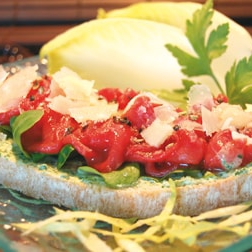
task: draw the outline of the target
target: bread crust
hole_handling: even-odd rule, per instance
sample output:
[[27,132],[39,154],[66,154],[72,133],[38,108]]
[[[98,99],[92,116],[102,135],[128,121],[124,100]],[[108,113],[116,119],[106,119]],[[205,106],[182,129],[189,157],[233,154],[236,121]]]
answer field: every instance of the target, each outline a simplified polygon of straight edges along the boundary
[[[48,166],[46,169],[41,169],[41,164],[37,165],[31,162],[25,162],[20,159],[13,150],[11,140],[0,141],[0,184],[19,191],[26,195],[34,198],[47,200],[53,204],[79,210],[98,211],[107,215],[122,218],[132,218],[130,217],[145,218],[154,216],[160,213],[169,198],[171,194],[169,187],[161,184],[142,180],[136,185],[132,187],[121,189],[112,189],[102,185],[86,183],[73,176],[66,176],[66,174],[54,168]],[[233,175],[226,178],[207,180],[194,184],[183,186],[177,186],[177,196],[174,209],[174,213],[182,215],[197,215],[203,212],[220,207],[232,205],[250,200],[252,200],[252,171],[250,170],[247,174]]]

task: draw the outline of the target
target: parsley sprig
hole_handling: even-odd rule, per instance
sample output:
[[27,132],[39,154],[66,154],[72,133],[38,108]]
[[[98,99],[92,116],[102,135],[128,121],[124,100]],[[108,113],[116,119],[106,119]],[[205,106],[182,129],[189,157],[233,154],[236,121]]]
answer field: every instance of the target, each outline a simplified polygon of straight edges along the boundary
[[[226,90],[223,89],[212,68],[212,61],[225,53],[227,48],[226,43],[228,39],[229,29],[229,23],[220,24],[216,29],[211,30],[207,36],[208,29],[212,22],[212,18],[214,13],[213,6],[213,0],[207,0],[203,6],[193,14],[192,20],[187,20],[186,27],[186,33],[185,33],[195,52],[196,56],[190,54],[184,51],[175,45],[167,44],[166,47],[177,59],[182,68],[181,70],[186,76],[191,77],[206,75],[212,78],[221,93],[227,95],[230,103],[239,104],[244,107],[248,104],[252,104],[252,56],[248,59],[244,58],[237,63],[235,62],[231,68],[226,74],[225,78]],[[183,80],[184,84],[190,80]]]
[[247,103],[248,104],[252,104],[252,56],[248,57],[250,58],[245,58],[241,60],[237,63],[235,62],[228,73],[226,74],[225,78],[227,95],[229,98],[229,102],[235,104],[239,104],[243,107],[245,108]]

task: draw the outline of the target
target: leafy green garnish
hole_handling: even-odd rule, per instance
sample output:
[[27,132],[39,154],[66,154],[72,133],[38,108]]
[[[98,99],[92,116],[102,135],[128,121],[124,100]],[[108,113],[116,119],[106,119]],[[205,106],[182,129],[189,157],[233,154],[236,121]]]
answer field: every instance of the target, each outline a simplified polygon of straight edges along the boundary
[[191,21],[187,19],[186,28],[186,35],[192,46],[195,52],[196,56],[194,56],[184,51],[177,46],[171,44],[167,44],[166,47],[177,59],[182,68],[181,71],[189,77],[192,77],[204,75],[211,77],[221,93],[227,95],[230,103],[235,104],[240,104],[243,108],[252,103],[252,55],[249,59],[245,58],[241,59],[238,63],[235,62],[231,68],[226,74],[225,79],[226,90],[224,91],[211,66],[213,60],[221,56],[226,51],[227,47],[226,43],[228,38],[229,30],[229,23],[220,24],[216,29],[210,31],[208,37],[207,35],[208,29],[212,22],[213,10],[213,0],[208,0],[200,9],[195,12]]
[[37,163],[38,162],[42,160],[48,156],[47,154],[41,153],[29,153],[29,155],[33,162]]
[[187,109],[188,96],[188,92],[190,89],[195,83],[194,81],[188,79],[184,79],[183,81],[182,79],[183,88],[179,89],[175,89],[171,91],[167,89],[154,89],[148,90],[152,93],[162,99],[167,101],[175,106],[185,110]]
[[179,107],[182,109],[186,109],[187,103],[187,91],[188,91],[185,86],[185,89],[174,90],[173,92],[170,91],[166,89],[154,89],[150,90],[150,92],[162,99],[167,101],[175,106]]
[[6,135],[9,137],[13,136],[12,135],[12,131],[10,126],[6,125],[0,125],[0,132],[4,133]]
[[65,145],[61,150],[58,155],[57,166],[58,169],[62,168],[62,167],[65,163],[69,156],[74,150],[74,148],[70,145]]
[[107,173],[101,173],[95,169],[88,166],[83,166],[78,168],[77,173],[77,177],[85,179],[89,176],[97,176],[103,180],[106,184],[108,187],[115,188],[123,188],[128,187],[134,185],[140,176],[140,168],[138,164],[136,163],[127,163],[118,170]]
[[198,178],[202,178],[204,177],[204,173],[201,170],[197,169],[188,169],[184,168],[186,169],[179,169],[172,172],[164,179],[170,178],[174,180],[178,180],[184,177],[189,176],[196,179]]
[[229,102],[233,104],[237,104],[238,102],[244,109],[246,106],[246,104],[251,104],[252,96],[252,56],[248,59],[244,58],[237,63],[235,62],[228,73],[226,75],[225,82],[226,80],[226,85],[227,95],[229,98]]
[[10,124],[12,129],[13,137],[14,142],[16,143],[25,156],[29,157],[29,155],[23,148],[21,141],[21,135],[26,131],[31,128],[34,124],[40,120],[44,113],[44,111],[42,110],[30,110],[24,112],[18,116],[11,118]]
[[13,197],[19,201],[25,203],[27,203],[35,205],[41,205],[45,204],[47,205],[51,204],[49,205],[53,204],[49,202],[41,199],[36,199],[28,197],[19,192],[8,188],[7,191],[8,189],[8,191],[12,196]]
[[192,21],[187,20],[186,27],[186,35],[190,42],[197,56],[193,56],[174,45],[168,44],[166,46],[167,49],[170,50],[174,57],[176,57],[179,63],[182,67],[182,72],[189,77],[204,75],[210,76],[215,82],[219,89],[221,93],[225,93],[221,86],[214,73],[211,66],[212,60],[222,55],[226,51],[227,47],[225,43],[227,40],[227,36],[229,32],[229,27],[228,23],[220,25],[214,30],[211,31],[208,37],[206,36],[207,30],[211,24],[212,17],[214,12],[212,8],[213,4],[212,0],[208,0],[202,7],[202,8],[196,11],[193,15]]

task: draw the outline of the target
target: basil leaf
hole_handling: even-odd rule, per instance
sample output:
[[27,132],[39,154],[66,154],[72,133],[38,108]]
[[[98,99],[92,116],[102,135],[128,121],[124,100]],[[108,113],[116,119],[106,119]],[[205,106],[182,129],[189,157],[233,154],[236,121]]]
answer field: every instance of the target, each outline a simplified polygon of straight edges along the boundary
[[109,187],[116,188],[122,188],[126,187],[131,186],[137,181],[140,176],[140,169],[139,165],[135,163],[130,163],[132,164],[127,164],[119,170],[103,174],[103,179],[104,177],[105,182]]
[[24,112],[18,116],[11,118],[10,123],[10,125],[12,129],[13,137],[14,141],[18,146],[25,156],[29,157],[29,154],[25,152],[22,146],[21,139],[21,137],[22,133],[23,133],[29,129],[37,122],[41,119],[44,113],[44,111],[42,110],[30,110],[25,112]]
[[201,178],[205,175],[204,174],[201,170],[193,169],[183,169],[179,170],[176,170],[172,172],[167,176],[163,179],[172,178],[174,180],[178,180],[184,177],[188,177],[187,176],[197,179],[197,178]]
[[83,178],[88,179],[89,176],[94,176],[98,177],[103,180],[108,187],[115,188],[122,188],[129,187],[136,183],[138,179],[140,176],[140,168],[138,164],[136,163],[127,163],[118,170],[107,173],[101,173],[93,168],[92,168],[88,166],[79,167],[77,171],[77,175],[79,178]]
[[77,175],[81,177],[89,176],[90,175],[94,175],[102,177],[102,173],[101,173],[95,169],[91,167],[87,166],[81,166],[83,167],[79,167],[77,171]]
[[104,184],[105,182],[103,176],[102,178],[102,173],[99,172],[95,169],[91,167],[87,166],[82,166],[77,169],[77,173],[76,174],[78,178],[86,182],[89,182],[99,184]]
[[74,148],[70,145],[65,145],[61,150],[58,155],[57,166],[58,170],[59,168],[60,170],[65,163],[69,156],[74,150]]
[[38,162],[43,159],[47,156],[49,156],[47,154],[39,153],[31,153],[30,156],[32,159],[32,161],[36,163],[37,162]]
[[7,189],[8,191],[12,196],[13,197],[19,201],[25,203],[36,205],[42,205],[40,204],[49,205],[53,204],[49,202],[41,199],[38,199],[30,198],[17,191],[11,189]]
[[9,137],[12,137],[12,131],[10,126],[6,125],[0,125],[0,132],[1,132],[5,134]]

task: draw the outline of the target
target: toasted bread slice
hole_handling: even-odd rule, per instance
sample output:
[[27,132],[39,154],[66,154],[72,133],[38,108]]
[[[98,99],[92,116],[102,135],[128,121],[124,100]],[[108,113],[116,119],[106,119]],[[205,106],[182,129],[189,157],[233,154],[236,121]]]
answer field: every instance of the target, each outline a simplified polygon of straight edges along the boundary
[[[128,188],[116,189],[109,188],[104,185],[96,183],[84,182],[75,176],[71,176],[63,171],[59,171],[53,164],[38,164],[28,160],[22,156],[17,147],[13,143],[11,138],[7,140],[0,140],[0,184],[12,189],[17,190],[28,196],[39,199],[43,199],[57,205],[79,210],[98,211],[107,215],[124,218],[132,218],[130,217],[145,218],[154,216],[160,213],[171,195],[168,181],[158,182],[150,180],[139,179],[139,182],[134,186]],[[246,201],[252,200],[252,168],[249,167],[240,169],[223,177],[215,177],[196,179],[190,177],[186,177],[176,182],[177,186],[177,195],[174,213],[193,216],[215,208],[232,205]]]

